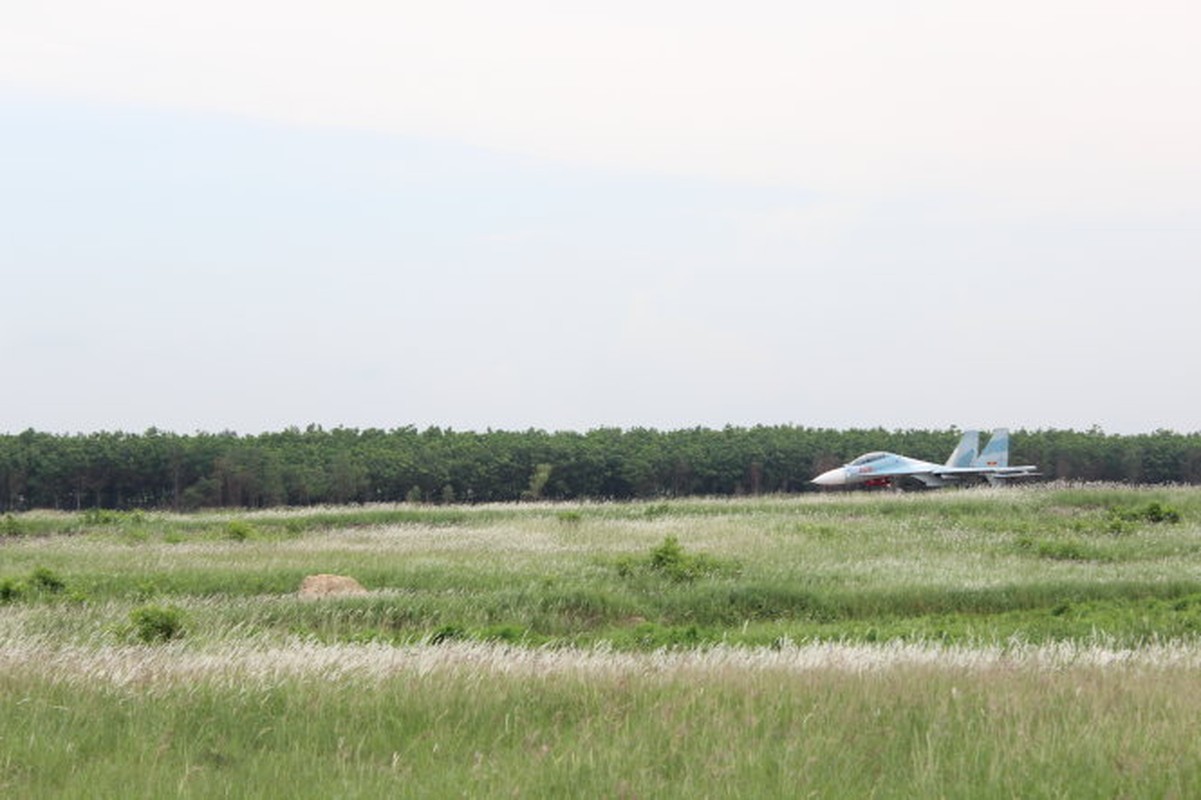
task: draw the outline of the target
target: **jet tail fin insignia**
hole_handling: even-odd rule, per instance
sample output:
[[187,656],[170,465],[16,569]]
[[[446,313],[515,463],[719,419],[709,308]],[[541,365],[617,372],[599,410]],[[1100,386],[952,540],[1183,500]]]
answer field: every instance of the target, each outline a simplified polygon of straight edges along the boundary
[[1006,468],[1009,464],[1009,433],[1007,429],[1000,428],[993,431],[992,435],[983,450],[970,464],[974,467],[985,467]]

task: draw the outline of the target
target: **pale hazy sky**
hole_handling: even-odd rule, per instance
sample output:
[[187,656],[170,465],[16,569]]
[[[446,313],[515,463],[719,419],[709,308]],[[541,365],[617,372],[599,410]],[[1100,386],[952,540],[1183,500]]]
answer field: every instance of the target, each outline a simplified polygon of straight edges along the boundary
[[831,427],[1100,427],[1115,433],[1201,428],[1201,4],[1180,1],[682,2],[613,0],[586,11],[560,1],[475,2],[43,0],[5,9],[0,42],[0,431],[276,430],[291,425],[486,428],[682,427],[789,423]]

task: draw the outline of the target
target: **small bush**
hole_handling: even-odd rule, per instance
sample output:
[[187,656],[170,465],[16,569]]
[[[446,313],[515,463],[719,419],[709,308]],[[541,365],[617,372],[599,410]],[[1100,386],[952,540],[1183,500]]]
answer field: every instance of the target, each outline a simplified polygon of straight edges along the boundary
[[674,581],[691,581],[703,576],[718,572],[721,568],[721,563],[709,555],[701,553],[691,554],[684,551],[675,537],[668,535],[660,545],[652,550],[649,563],[650,569]]
[[243,520],[232,520],[226,525],[224,533],[225,538],[232,541],[244,541],[252,537],[255,532],[254,527],[249,523]]
[[1119,536],[1126,535],[1134,531],[1136,527],[1134,522],[1116,515],[1111,514],[1105,521],[1105,531],[1114,536]]
[[557,518],[561,523],[573,525],[579,524],[583,518],[581,512],[574,510],[569,511],[562,511],[557,514]]
[[6,513],[0,519],[0,536],[9,536],[14,537],[23,535],[25,532],[24,528],[20,521],[11,513]]
[[1152,524],[1165,523],[1173,524],[1180,522],[1180,516],[1179,512],[1172,508],[1163,506],[1157,502],[1151,502],[1146,505],[1142,511],[1143,518]]
[[66,584],[58,575],[48,568],[42,567],[38,567],[32,573],[30,577],[30,585],[36,590],[56,594],[61,592],[66,588]]
[[687,558],[677,538],[673,536],[667,536],[661,544],[652,549],[649,560],[649,565],[652,570],[665,573],[676,572],[686,563]]
[[1174,524],[1180,522],[1180,515],[1178,511],[1170,507],[1163,505],[1157,501],[1152,501],[1142,505],[1134,506],[1114,506],[1109,508],[1109,516],[1111,523],[1137,523],[1144,522],[1154,524]]
[[616,568],[620,577],[629,578],[641,573],[655,575],[676,582],[690,582],[699,578],[725,572],[735,574],[739,571],[737,563],[727,563],[703,553],[686,553],[675,536],[668,536],[643,559],[624,557],[617,561]]
[[183,635],[183,613],[181,609],[171,606],[146,605],[132,610],[130,616],[134,635],[141,641],[145,643],[165,642]]
[[25,584],[10,578],[0,580],[0,603],[5,603],[14,602],[20,599],[25,590]]

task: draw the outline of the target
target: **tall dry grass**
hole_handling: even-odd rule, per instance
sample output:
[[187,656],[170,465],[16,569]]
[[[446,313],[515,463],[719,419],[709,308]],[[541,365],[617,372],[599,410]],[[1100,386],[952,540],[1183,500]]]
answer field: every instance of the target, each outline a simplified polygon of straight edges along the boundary
[[4,649],[0,704],[5,724],[0,746],[0,785],[13,796],[437,796],[454,795],[724,797],[763,796],[947,796],[998,797],[1187,796],[1201,775],[1195,732],[1201,705],[1195,691],[1199,653],[1177,646],[1132,652],[1067,646],[984,651],[912,646],[851,647],[837,646],[640,654],[537,650],[471,645],[402,648],[297,644],[280,649],[242,645],[198,651],[181,644],[157,648],[65,648],[35,643]]

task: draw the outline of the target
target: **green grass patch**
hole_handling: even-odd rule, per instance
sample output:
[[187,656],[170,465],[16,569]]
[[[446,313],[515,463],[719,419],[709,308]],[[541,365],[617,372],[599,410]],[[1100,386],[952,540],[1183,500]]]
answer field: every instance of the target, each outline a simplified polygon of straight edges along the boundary
[[[1135,656],[1166,644],[1188,654],[1201,646],[1201,491],[1186,488],[1032,487],[1028,489],[617,503],[358,507],[235,513],[28,512],[0,517],[0,719],[0,787],[10,796],[244,796],[1187,796],[1201,778],[1194,753],[1196,661],[1096,667],[1070,661],[1051,670],[1015,660],[966,669],[931,661],[923,666],[747,667],[758,659],[866,645],[870,658],[919,644],[1014,653],[1029,645],[1123,648]],[[306,600],[296,594],[303,577],[319,572],[352,576],[371,593]],[[559,659],[616,659],[600,667],[549,667]],[[708,667],[669,660],[714,655]]]
[[[1201,590],[1201,499],[1196,489],[1035,489],[728,500],[670,500],[647,503],[528,504],[511,506],[398,506],[183,515],[142,512],[28,513],[12,517],[31,533],[7,537],[0,573],[0,603],[30,607],[85,600],[98,616],[107,603],[130,609],[150,601],[189,609],[189,641],[246,634],[315,636],[324,641],[421,641],[450,625],[471,641],[501,636],[539,643],[766,641],[763,636],[857,640],[866,635],[974,640],[984,630],[1007,636],[1089,636],[1095,632],[1139,642],[1147,633],[1136,612],[1092,615],[1088,623],[1058,629],[1043,622],[1053,607],[1095,602],[1138,609],[1145,600],[1171,601]],[[321,572],[351,575],[375,594],[305,604],[293,597],[305,575]],[[1190,636],[1191,627],[1168,615],[1153,614],[1169,636]],[[1107,528],[1115,519],[1124,527],[1118,536]]]
[[0,713],[6,721],[0,745],[0,776],[7,793],[20,797],[235,796],[342,797],[518,796],[761,797],[978,797],[1188,797],[1201,778],[1193,737],[1201,707],[1191,670],[1163,669],[1150,676],[1135,669],[1074,666],[1031,673],[1024,668],[963,669],[913,665],[859,673],[848,669],[744,670],[724,666],[646,671],[637,668],[536,674],[454,664],[453,649],[441,668],[403,668],[384,678],[285,677],[265,682],[202,672],[181,683],[160,682],[121,687],[99,678],[71,682],[27,668],[0,675]]

